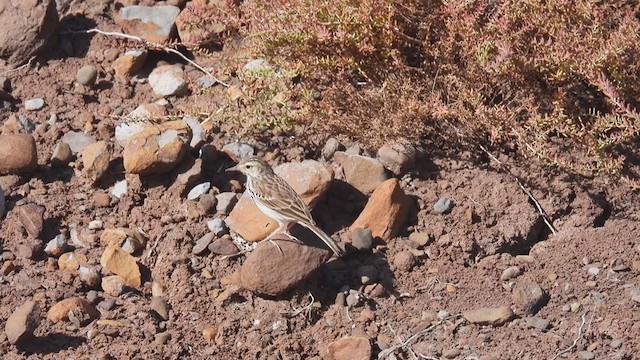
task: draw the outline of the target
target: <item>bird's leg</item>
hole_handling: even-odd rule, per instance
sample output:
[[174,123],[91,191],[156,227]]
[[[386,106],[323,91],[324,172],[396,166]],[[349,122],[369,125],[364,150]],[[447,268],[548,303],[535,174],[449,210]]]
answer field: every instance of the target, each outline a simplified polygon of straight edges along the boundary
[[285,227],[283,231],[285,235],[286,235],[292,240],[296,241],[297,243],[302,244],[302,241],[290,233],[290,230],[295,224],[293,221],[286,226]]
[[274,242],[272,238],[277,234],[283,231],[288,225],[288,224],[279,223],[279,227],[274,231],[266,238],[264,239],[270,242],[277,247],[281,254],[281,255],[285,255],[284,254],[282,250],[278,244]]

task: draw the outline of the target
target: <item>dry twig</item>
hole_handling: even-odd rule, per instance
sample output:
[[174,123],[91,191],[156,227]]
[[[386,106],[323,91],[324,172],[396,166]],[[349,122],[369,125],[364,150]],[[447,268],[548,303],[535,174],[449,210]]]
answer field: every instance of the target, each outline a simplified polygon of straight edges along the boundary
[[[378,354],[378,359],[382,359],[386,358],[394,352],[399,349],[403,348],[408,349],[408,346],[415,340],[421,336],[433,330],[442,323],[441,320],[440,322],[433,324],[426,328],[414,334],[408,338],[404,342],[397,336],[399,343],[386,349],[382,351]],[[414,356],[417,360],[417,356],[413,352],[413,350],[409,350]],[[390,327],[391,330],[395,335],[395,331]]]
[[574,348],[575,348],[578,342],[581,338],[583,334],[582,333],[583,328],[586,323],[586,312],[581,316],[582,320],[581,324],[579,327],[577,335],[573,342],[570,346],[563,350],[557,353],[551,360],[555,360],[556,359],[562,355],[570,351]]

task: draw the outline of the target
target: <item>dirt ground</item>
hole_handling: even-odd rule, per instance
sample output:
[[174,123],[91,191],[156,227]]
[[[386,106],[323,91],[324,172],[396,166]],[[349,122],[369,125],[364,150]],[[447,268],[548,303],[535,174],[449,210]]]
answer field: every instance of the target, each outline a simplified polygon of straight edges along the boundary
[[[33,340],[20,346],[10,345],[4,333],[0,335],[0,353],[3,359],[325,359],[329,344],[348,334],[370,337],[374,355],[420,334],[392,353],[399,359],[552,359],[565,348],[561,359],[638,359],[640,350],[640,202],[637,195],[604,179],[585,179],[566,172],[545,168],[525,159],[498,158],[520,178],[533,197],[529,197],[514,178],[483,153],[443,153],[426,145],[426,155],[415,170],[402,177],[401,185],[417,206],[401,236],[368,252],[353,253],[343,259],[330,261],[308,280],[281,297],[269,298],[242,291],[223,301],[217,300],[225,288],[219,281],[239,267],[244,257],[227,259],[214,255],[199,256],[192,253],[194,242],[207,232],[206,222],[213,217],[193,210],[191,203],[170,189],[171,180],[160,177],[141,180],[122,200],[105,207],[96,206],[93,195],[107,192],[115,181],[125,178],[120,164],[113,165],[108,179],[95,186],[74,167],[52,168],[48,162],[56,144],[67,131],[85,130],[98,140],[103,139],[99,129],[117,125],[118,119],[110,114],[133,111],[138,105],[156,100],[147,83],[122,84],[114,81],[109,68],[121,51],[103,36],[70,36],[76,55],[63,55],[55,38],[46,57],[32,66],[10,73],[13,97],[22,101],[33,98],[45,98],[45,109],[28,113],[20,103],[0,115],[2,121],[12,114],[24,114],[37,126],[47,123],[53,113],[59,118],[55,125],[39,127],[35,134],[39,168],[34,174],[0,176],[0,183],[7,196],[7,213],[0,223],[4,262],[11,258],[17,268],[0,279],[0,322],[1,326],[17,307],[30,300],[38,300],[45,311],[60,300],[74,296],[87,297],[91,290],[69,272],[58,270],[57,259],[44,255],[31,259],[20,256],[18,248],[27,236],[14,209],[28,202],[46,207],[43,239],[52,239],[60,229],[85,228],[93,220],[103,220],[103,228],[118,227],[141,228],[150,239],[139,260],[143,273],[143,287],[114,298],[98,290],[96,299],[101,319],[118,321],[77,326],[69,322],[52,323],[43,317]],[[242,139],[276,155],[280,162],[298,160],[320,153],[324,134],[313,134],[313,141],[294,132],[288,138]],[[388,281],[385,291],[366,295],[363,304],[349,308],[335,302],[343,287],[360,288],[356,270],[363,264],[373,264]],[[313,213],[326,228],[347,237],[346,228],[353,217],[337,184]],[[462,314],[470,309],[509,306],[515,310],[514,318],[499,326],[471,324]],[[524,279],[538,284],[545,294],[534,309],[520,309],[511,290]],[[90,63],[99,71],[97,87],[84,95],[73,92],[76,70]],[[215,101],[220,94],[215,92],[169,99],[175,113]],[[163,284],[170,311],[166,321],[150,311],[152,281]],[[235,124],[223,124],[207,141],[218,148],[238,138]],[[220,189],[229,188],[229,177],[218,172],[221,159],[206,165],[202,175]],[[453,199],[454,207],[448,214],[434,214],[433,205],[441,196]],[[103,247],[82,250],[90,264],[98,264]],[[431,240],[422,248],[408,238],[414,232],[426,233]],[[416,263],[405,267],[398,254],[413,251]],[[149,71],[158,61],[176,60],[156,53],[148,62]],[[520,274],[512,278],[501,277],[508,267],[517,267]],[[544,222],[533,199],[540,204],[556,233]],[[202,336],[205,329],[215,329],[212,340]],[[99,27],[113,26],[108,19],[100,18]],[[186,68],[190,77],[198,78],[198,70]],[[306,308],[312,294],[315,304]],[[161,241],[150,251],[156,238]]]

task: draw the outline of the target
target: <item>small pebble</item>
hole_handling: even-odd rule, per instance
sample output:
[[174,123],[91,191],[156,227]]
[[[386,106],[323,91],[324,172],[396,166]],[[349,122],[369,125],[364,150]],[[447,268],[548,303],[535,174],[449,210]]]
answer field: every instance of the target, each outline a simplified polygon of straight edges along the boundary
[[578,302],[574,302],[570,304],[570,308],[571,312],[577,313],[575,312],[577,312],[581,309],[582,305]]
[[446,213],[450,212],[453,207],[453,203],[451,199],[444,197],[442,198],[441,198],[434,204],[433,208],[435,213],[440,214],[446,214]]
[[201,196],[207,193],[211,187],[211,183],[209,182],[204,182],[193,187],[189,192],[187,196],[188,201],[189,200],[195,200],[199,198]]
[[112,299],[104,299],[98,303],[98,307],[108,311],[112,309],[114,307],[115,303],[116,302]]
[[357,249],[361,251],[366,251],[371,249],[373,241],[372,233],[371,229],[367,228],[363,229],[361,228],[357,228],[352,231],[351,236],[351,242],[353,246]]
[[25,101],[24,106],[26,110],[31,111],[39,110],[43,108],[45,104],[44,99],[40,98],[35,98],[37,99],[32,99]]
[[440,310],[436,315],[436,317],[440,320],[442,320],[449,317],[450,315],[447,311],[443,310]]
[[501,278],[500,276],[501,281],[506,281],[513,278],[517,277],[520,273],[520,268],[516,266],[512,266],[507,268],[502,272]]
[[228,228],[226,224],[223,219],[219,218],[215,218],[207,222],[207,227],[215,236],[219,237],[223,235],[228,233]]
[[97,230],[102,229],[103,225],[103,221],[101,220],[92,220],[88,225],[88,229],[93,230]]
[[594,266],[589,266],[588,269],[588,273],[591,275],[596,276],[600,273],[600,269],[598,267]]
[[209,245],[213,241],[214,237],[214,233],[207,233],[198,240],[196,242],[192,250],[192,253],[196,255],[200,255],[204,254],[207,250]]
[[611,341],[610,345],[612,348],[617,349],[621,347],[623,343],[622,341],[618,339],[615,339]]
[[590,360],[595,358],[595,354],[593,352],[589,351],[579,351],[577,354],[579,359],[584,360]]
[[155,335],[155,343],[159,345],[165,344],[170,340],[171,336],[168,332],[163,332]]
[[87,86],[91,86],[96,82],[98,74],[96,68],[92,65],[85,65],[77,71],[76,78],[77,82],[83,85]]

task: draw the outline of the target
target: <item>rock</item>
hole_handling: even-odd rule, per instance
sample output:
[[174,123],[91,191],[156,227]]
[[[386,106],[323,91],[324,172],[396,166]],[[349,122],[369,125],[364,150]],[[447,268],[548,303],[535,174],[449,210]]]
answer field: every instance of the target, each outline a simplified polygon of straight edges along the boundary
[[228,233],[228,229],[223,219],[219,218],[215,218],[207,222],[207,227],[214,235],[218,237]]
[[[29,134],[33,133],[35,129],[35,125],[30,119],[23,115],[18,114],[9,116],[9,118],[4,121],[4,125],[2,127],[2,133],[7,134],[14,134],[25,133]],[[0,92],[0,97],[2,94]],[[0,101],[0,105],[2,104]]]
[[87,258],[84,254],[71,252],[68,252],[61,255],[58,260],[58,265],[59,269],[74,272],[79,269],[80,266],[87,263]]
[[191,128],[192,134],[192,138],[190,144],[191,149],[196,150],[200,148],[206,141],[207,136],[198,118],[191,116],[184,116],[182,120]]
[[381,162],[376,159],[359,155],[348,155],[344,152],[336,152],[334,155],[336,162],[342,166],[345,176],[347,182],[365,195],[369,195],[383,183],[387,178],[384,167]]
[[370,228],[374,237],[379,237],[385,241],[388,241],[398,235],[406,222],[412,204],[411,200],[400,187],[397,179],[394,178],[387,180],[378,187],[371,196],[362,212],[351,226],[350,230],[357,228]]
[[62,141],[67,144],[68,144],[73,154],[77,154],[82,153],[85,147],[91,144],[96,142],[92,137],[82,132],[72,132],[74,131],[66,133],[62,138]]
[[[126,195],[128,188],[128,183],[126,179],[123,179],[123,180],[116,182],[111,190],[111,196],[112,194],[115,198],[120,199],[125,195]],[[108,206],[110,203],[110,198],[107,193],[102,195],[106,195],[106,196],[104,203],[107,204],[103,206]]]
[[63,254],[67,246],[65,237],[63,234],[59,234],[47,243],[44,250],[48,255],[57,257]]
[[76,81],[81,84],[86,86],[90,86],[94,85],[97,79],[98,73],[94,65],[85,65],[77,71],[76,76]]
[[429,233],[425,232],[414,232],[409,235],[409,240],[413,242],[415,244],[420,247],[423,247],[427,245],[432,241],[433,241],[433,235]]
[[19,173],[31,172],[37,168],[37,152],[35,140],[32,135],[24,134],[7,134],[5,135],[0,135],[0,159],[3,159],[0,163],[0,174]]
[[217,203],[216,208],[216,212],[223,214],[229,214],[232,210],[238,201],[237,194],[233,192],[225,192],[217,195],[216,196]]
[[15,309],[13,313],[10,315],[5,324],[5,331],[8,341],[12,344],[19,344],[27,340],[33,336],[33,333],[39,324],[41,315],[40,307],[36,301],[27,301],[22,305]]
[[149,76],[149,83],[154,93],[159,96],[177,96],[186,94],[188,87],[187,78],[183,70],[179,66],[173,65],[162,65],[154,69]]
[[127,51],[113,62],[112,67],[114,70],[116,79],[123,81],[127,80],[136,73],[143,68],[146,62],[148,54],[147,50],[136,49]]
[[544,319],[536,317],[525,317],[524,320],[528,327],[535,328],[541,331],[547,330],[550,324],[549,320]]
[[155,334],[154,339],[154,343],[157,345],[161,345],[165,344],[171,339],[171,335],[169,332],[165,331],[166,332],[163,332]]
[[640,287],[635,287],[635,286],[628,289],[628,293],[631,299],[632,300],[637,303],[640,303]]
[[203,236],[197,241],[196,242],[192,250],[192,253],[196,255],[203,255],[208,248],[209,244],[213,241],[214,237],[214,233],[208,233]]
[[101,277],[99,272],[97,268],[95,267],[80,266],[78,269],[78,274],[81,281],[87,286],[91,288],[96,288],[100,285],[101,281]]
[[600,269],[596,266],[594,266],[590,265],[592,266],[587,266],[587,271],[589,275],[596,276],[600,273]]
[[579,360],[590,360],[595,359],[595,355],[593,352],[584,350],[582,351],[578,351],[577,355]]
[[127,6],[120,9],[119,16],[115,19],[117,24],[123,27],[126,33],[140,37],[148,41],[158,43],[163,43],[174,38],[176,33],[175,24],[176,18],[180,12],[180,8],[173,6]]
[[433,208],[435,213],[440,214],[445,214],[449,212],[450,212],[453,207],[453,203],[451,199],[445,197],[441,197],[434,205]]
[[97,243],[97,238],[93,232],[84,230],[84,229],[79,231],[74,225],[70,229],[70,244],[77,248],[91,248]]
[[102,220],[93,220],[91,221],[90,221],[87,227],[90,230],[99,230],[103,228],[103,224],[104,225]]
[[173,169],[183,158],[187,150],[187,145],[190,141],[191,135],[190,130],[184,122],[180,121],[171,121],[160,124],[147,124],[144,130],[131,137],[125,146],[123,153],[123,161],[126,172],[141,175],[152,175],[165,173]]
[[[111,205],[111,198],[109,194],[100,192],[99,193],[95,193],[93,196],[93,201],[96,207],[107,207]],[[126,180],[124,180],[119,182],[114,185],[114,189],[121,183],[124,181],[125,186],[126,184]],[[112,192],[114,191],[113,189]]]
[[260,72],[267,71],[273,69],[273,66],[266,60],[261,58],[257,58],[250,61],[243,66],[243,70],[245,71],[254,72]]
[[61,321],[66,321],[75,318],[79,320],[80,325],[84,326],[93,320],[99,318],[100,314],[97,309],[86,300],[79,297],[70,297],[72,298],[65,299],[57,303],[50,308],[47,314],[48,319],[55,323]]
[[469,322],[478,324],[483,325],[489,325],[498,326],[503,324],[510,320],[514,316],[513,312],[509,306],[504,306],[497,308],[481,308],[467,311],[463,312],[463,317]]
[[506,281],[510,279],[515,278],[520,275],[520,268],[517,266],[513,266],[506,268],[502,273],[500,277],[501,282],[502,281]]
[[415,147],[406,142],[402,143],[399,142],[382,146],[378,151],[377,155],[379,160],[384,166],[395,174],[400,175],[415,167],[416,154],[417,154]]
[[209,244],[208,248],[211,253],[219,255],[231,255],[235,254],[239,251],[235,244],[230,240],[223,238],[217,239],[210,244]]
[[370,343],[370,339],[362,336],[346,336],[329,344],[327,351],[328,351],[329,359],[334,360],[369,360],[372,356],[372,348]]
[[243,159],[254,155],[254,148],[250,144],[239,142],[233,142],[223,146],[222,151],[230,157],[234,162],[238,162]]
[[199,198],[201,196],[207,193],[211,187],[211,183],[209,182],[205,182],[200,184],[199,184],[192,188],[187,195],[187,199],[190,200],[195,200]]
[[366,251],[372,248],[373,239],[371,230],[368,228],[363,229],[361,228],[355,228],[351,233],[351,244],[357,249],[361,251]]
[[53,167],[61,167],[65,166],[69,164],[73,158],[73,155],[70,146],[66,143],[62,141],[59,141],[56,146],[53,152],[50,162]]
[[165,299],[162,297],[153,296],[151,300],[150,307],[161,319],[165,320],[165,321],[169,319],[169,306]]
[[18,209],[18,217],[23,226],[26,230],[29,235],[35,238],[39,238],[43,228],[44,224],[44,217],[45,207],[36,204],[30,203],[20,206]]
[[514,302],[525,314],[530,315],[535,314],[543,304],[545,300],[545,294],[541,287],[532,279],[528,277],[525,277],[517,281],[513,289],[512,296]]
[[45,0],[41,1],[19,1],[3,2],[2,11],[0,11],[0,20],[3,30],[0,34],[0,58],[4,59],[12,66],[16,66],[28,62],[31,57],[39,53],[45,46],[55,31],[58,23],[58,15],[54,0]]
[[141,275],[140,270],[135,258],[118,246],[114,245],[108,245],[101,257],[100,263],[104,269],[122,277],[125,281],[126,285],[137,288],[141,286]]
[[115,305],[115,300],[111,299],[104,299],[104,300],[99,302],[97,306],[107,311],[111,310]]
[[118,275],[111,275],[102,278],[101,283],[101,287],[105,293],[113,297],[117,297],[124,293],[126,285],[125,279]]
[[394,266],[397,270],[405,272],[409,271],[416,265],[417,261],[416,257],[412,253],[408,251],[401,251],[394,256],[393,261]]
[[111,147],[106,141],[100,141],[86,146],[82,152],[82,159],[84,168],[84,172],[88,179],[89,179],[94,183],[101,179],[108,169],[111,156]]
[[[321,163],[313,160],[306,160],[299,163],[282,164],[274,169],[275,173],[284,178],[302,198],[307,205],[311,207],[324,196],[328,190],[333,179],[333,172],[327,167]],[[258,241],[263,239],[277,229],[278,223],[259,210],[252,201],[246,191],[240,199],[227,218],[226,223],[229,228],[247,241]],[[368,226],[358,226],[364,228]]]
[[461,350],[456,348],[452,348],[454,349],[448,349],[443,351],[442,354],[443,358],[448,359],[453,359],[457,357],[461,354]]
[[45,104],[44,99],[40,98],[33,98],[35,99],[30,99],[25,101],[24,104],[25,110],[30,111],[34,111],[39,110],[43,108]]
[[126,239],[129,235],[128,230],[124,228],[107,228],[101,233],[100,238],[100,243],[106,246],[110,245],[114,245],[119,246],[123,244]]
[[204,328],[202,332],[202,335],[206,342],[211,343],[212,343],[215,338],[218,331],[218,330],[217,326],[209,325]]
[[279,246],[282,252],[270,242],[259,243],[255,250],[249,254],[239,270],[239,278],[242,286],[251,291],[272,296],[280,295],[307,278],[321,266],[330,256],[329,251],[315,247],[306,246],[290,241],[282,241],[274,240]]
[[321,155],[323,159],[328,161],[329,160],[334,156],[335,152],[339,150],[341,146],[340,142],[337,139],[333,138],[329,138],[325,144],[325,145],[322,150]]
[[194,20],[194,14],[204,13],[205,14],[209,13],[226,12],[233,11],[229,9],[227,3],[221,2],[193,1],[188,3],[176,18],[176,25],[180,39],[185,43],[203,45],[209,44],[217,38],[222,33],[226,30],[226,26],[224,22],[213,18],[207,20],[206,27]]
[[[163,117],[167,115],[167,108],[159,104],[153,103],[148,104],[143,104],[138,106],[138,107],[128,114],[129,118],[137,120],[144,120]],[[144,126],[138,127],[141,131],[144,127]],[[131,125],[130,121],[127,125]],[[133,134],[129,134],[132,136]]]
[[16,267],[12,260],[7,260],[3,262],[2,261],[2,266],[0,268],[0,275],[5,276],[9,275]]

